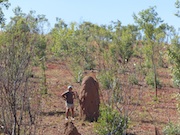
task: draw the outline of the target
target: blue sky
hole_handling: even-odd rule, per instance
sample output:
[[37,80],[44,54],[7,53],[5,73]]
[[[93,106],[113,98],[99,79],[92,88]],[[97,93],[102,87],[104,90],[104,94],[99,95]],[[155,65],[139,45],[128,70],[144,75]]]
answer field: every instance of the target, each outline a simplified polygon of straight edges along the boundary
[[37,15],[38,14],[43,14],[47,16],[45,17],[49,20],[51,28],[53,27],[55,22],[56,22],[56,17],[58,17],[62,19],[68,24],[71,22],[75,22],[80,23],[84,21],[88,21],[99,25],[103,24],[108,25],[112,21],[116,21],[118,20],[122,22],[122,25],[133,24],[134,24],[134,21],[132,16],[134,12],[136,14],[141,11],[153,6],[156,6],[156,10],[161,18],[165,21],[164,22],[174,26],[176,29],[180,27],[180,18],[175,17],[174,14],[176,11],[174,4],[176,0],[91,0],[87,1],[83,0],[50,0],[52,1],[46,0],[8,0],[11,4],[10,8],[7,10],[4,9],[5,17],[8,22],[9,18],[13,16],[13,11],[12,11],[15,7],[20,6],[23,12],[27,13],[31,10],[35,10]]

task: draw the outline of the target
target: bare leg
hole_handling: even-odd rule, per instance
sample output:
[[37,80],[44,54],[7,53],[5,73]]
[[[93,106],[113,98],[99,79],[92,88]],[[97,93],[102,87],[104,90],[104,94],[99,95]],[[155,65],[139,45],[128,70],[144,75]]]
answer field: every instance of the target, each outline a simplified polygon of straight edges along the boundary
[[70,109],[66,108],[66,118],[68,118],[69,110]]
[[74,117],[74,108],[75,107],[71,108],[72,116],[73,119]]

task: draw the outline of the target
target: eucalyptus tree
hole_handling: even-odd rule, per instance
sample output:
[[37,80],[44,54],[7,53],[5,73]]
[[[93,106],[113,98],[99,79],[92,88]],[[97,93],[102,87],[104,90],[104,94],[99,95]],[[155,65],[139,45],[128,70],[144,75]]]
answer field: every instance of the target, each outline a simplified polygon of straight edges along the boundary
[[158,58],[159,54],[160,51],[158,46],[160,46],[164,41],[166,36],[166,32],[167,24],[164,24],[162,19],[158,16],[158,14],[155,10],[156,7],[151,7],[138,13],[138,15],[134,14],[133,13],[133,18],[134,18],[136,25],[137,23],[140,31],[141,29],[141,31],[143,35],[143,53],[145,57],[145,62],[146,67],[149,67],[152,71],[148,72],[149,76],[150,75],[153,73],[153,79],[150,78],[150,80],[154,80],[154,81],[147,82],[151,84],[154,86],[156,93],[156,99],[157,97],[157,87],[159,83],[158,79],[157,68],[156,58]]
[[1,35],[0,42],[0,60],[1,58],[0,64],[1,68],[0,69],[0,89],[1,87],[0,95],[1,101],[0,114],[2,127],[4,128],[4,133],[13,135],[28,134],[35,134],[36,129],[37,115],[39,112],[40,106],[39,84],[39,80],[32,78],[34,74],[32,68],[35,65],[32,65],[35,61],[37,57],[40,58],[44,56],[44,50],[45,46],[40,38],[38,33],[39,31],[39,26],[38,17],[33,16],[32,11],[28,14],[23,13],[20,7],[16,7],[14,11],[15,16],[11,18],[10,23],[5,27],[4,31]]

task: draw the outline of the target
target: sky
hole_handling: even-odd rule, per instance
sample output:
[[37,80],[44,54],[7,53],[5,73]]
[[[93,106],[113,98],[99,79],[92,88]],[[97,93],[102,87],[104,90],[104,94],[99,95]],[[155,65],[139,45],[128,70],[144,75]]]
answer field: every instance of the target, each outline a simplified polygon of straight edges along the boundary
[[36,15],[41,14],[45,15],[48,20],[50,24],[50,28],[53,28],[55,23],[56,23],[56,17],[61,18],[67,24],[74,22],[81,23],[85,21],[88,21],[95,24],[100,25],[107,25],[111,24],[111,21],[117,22],[115,21],[119,20],[122,24],[124,26],[130,24],[135,24],[132,16],[134,12],[136,15],[143,10],[156,6],[156,11],[163,21],[164,19],[164,23],[169,23],[167,24],[174,26],[177,30],[180,26],[180,19],[173,15],[175,14],[177,10],[175,7],[175,1],[177,0],[87,0],[49,0],[8,0],[11,4],[10,8],[7,10],[4,9],[5,17],[7,19],[7,23],[10,19],[9,18],[14,16],[13,11],[14,8],[18,6],[21,7],[23,13],[28,13],[32,10],[36,11]]

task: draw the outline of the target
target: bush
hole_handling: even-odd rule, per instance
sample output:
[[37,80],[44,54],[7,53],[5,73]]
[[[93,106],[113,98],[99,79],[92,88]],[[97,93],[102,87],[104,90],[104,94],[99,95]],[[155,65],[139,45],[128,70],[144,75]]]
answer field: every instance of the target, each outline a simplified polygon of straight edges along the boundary
[[166,135],[179,135],[180,133],[180,125],[174,125],[173,123],[169,123],[163,130],[163,133]]
[[107,106],[100,108],[100,117],[99,117],[97,122],[95,126],[95,131],[96,129],[97,134],[101,135],[105,135],[111,133],[109,134],[118,135],[123,134],[125,130],[127,127],[126,123],[126,119],[120,115],[120,113],[116,110],[115,110],[110,107]]
[[102,71],[98,76],[98,80],[100,80],[100,82],[103,88],[107,89],[111,89],[113,86],[112,87],[113,80],[113,76],[111,72],[109,71]]
[[96,66],[96,64],[94,62],[94,58],[92,56],[88,55],[86,55],[85,60],[84,69],[87,70],[91,70],[95,68]]

